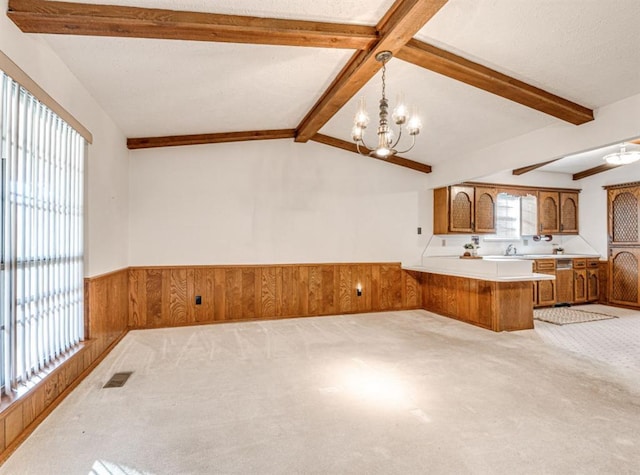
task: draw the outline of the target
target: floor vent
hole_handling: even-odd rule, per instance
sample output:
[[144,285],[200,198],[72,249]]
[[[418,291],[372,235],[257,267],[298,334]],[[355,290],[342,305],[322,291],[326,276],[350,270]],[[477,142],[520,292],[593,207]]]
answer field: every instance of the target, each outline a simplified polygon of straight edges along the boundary
[[130,376],[133,372],[123,372],[119,373],[115,373],[103,387],[104,388],[118,388],[124,386]]

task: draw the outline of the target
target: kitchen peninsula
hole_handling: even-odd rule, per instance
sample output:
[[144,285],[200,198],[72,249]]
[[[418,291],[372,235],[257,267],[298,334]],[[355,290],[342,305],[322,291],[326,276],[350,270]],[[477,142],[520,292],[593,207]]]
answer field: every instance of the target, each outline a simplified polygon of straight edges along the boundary
[[487,257],[482,259],[461,259],[456,256],[450,257],[424,257],[421,266],[406,266],[406,270],[419,272],[422,294],[422,308],[429,311],[498,332],[529,329],[533,329],[533,306],[535,281],[555,280],[555,276],[551,275],[534,273],[532,269],[532,261],[518,258]]

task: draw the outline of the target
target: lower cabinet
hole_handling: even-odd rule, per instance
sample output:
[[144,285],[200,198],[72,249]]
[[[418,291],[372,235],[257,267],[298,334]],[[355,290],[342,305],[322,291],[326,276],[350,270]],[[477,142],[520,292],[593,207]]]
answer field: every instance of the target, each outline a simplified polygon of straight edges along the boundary
[[574,277],[573,287],[574,291],[574,296],[573,303],[583,303],[587,302],[587,269],[581,269],[573,271]]
[[624,247],[614,247],[610,246],[609,272],[608,273],[609,278],[608,287],[609,288],[608,297],[611,303],[627,306],[640,307],[640,248]]
[[[538,307],[547,306],[553,306],[556,302],[556,280],[543,280],[535,283],[534,286],[534,306]],[[535,272],[543,274],[556,275],[556,262],[552,259],[546,259],[542,260],[536,260],[534,266]]]
[[539,273],[551,274],[556,276],[556,281],[541,281],[533,284],[533,301],[535,307],[551,306],[562,303],[571,304],[577,304],[600,301],[602,295],[600,263],[598,259],[573,259],[573,269],[555,269],[555,262],[551,260],[545,259],[534,262],[534,270]]
[[556,282],[553,280],[542,280],[537,283],[537,297],[536,306],[553,306],[556,302]]
[[572,303],[574,300],[574,271],[571,269],[565,269],[561,270],[559,269],[556,273],[556,303]]
[[587,299],[589,302],[598,301],[600,298],[600,282],[599,271],[596,267],[596,269],[587,269]]

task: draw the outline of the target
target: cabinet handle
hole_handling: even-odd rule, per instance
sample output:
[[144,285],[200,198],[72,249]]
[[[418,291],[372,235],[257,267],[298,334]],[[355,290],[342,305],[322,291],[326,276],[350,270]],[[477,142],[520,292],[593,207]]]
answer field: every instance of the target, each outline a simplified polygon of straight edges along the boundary
[[564,229],[564,225],[562,224],[560,224],[560,231],[563,231]]

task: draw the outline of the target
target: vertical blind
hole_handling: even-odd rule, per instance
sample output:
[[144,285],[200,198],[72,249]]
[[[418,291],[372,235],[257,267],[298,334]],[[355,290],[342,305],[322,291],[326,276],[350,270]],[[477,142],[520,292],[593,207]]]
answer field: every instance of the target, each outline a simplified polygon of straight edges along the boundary
[[0,71],[0,150],[2,161],[0,191],[0,379],[3,393],[8,394],[80,342],[83,336],[83,173],[86,142],[75,130],[6,74]]

